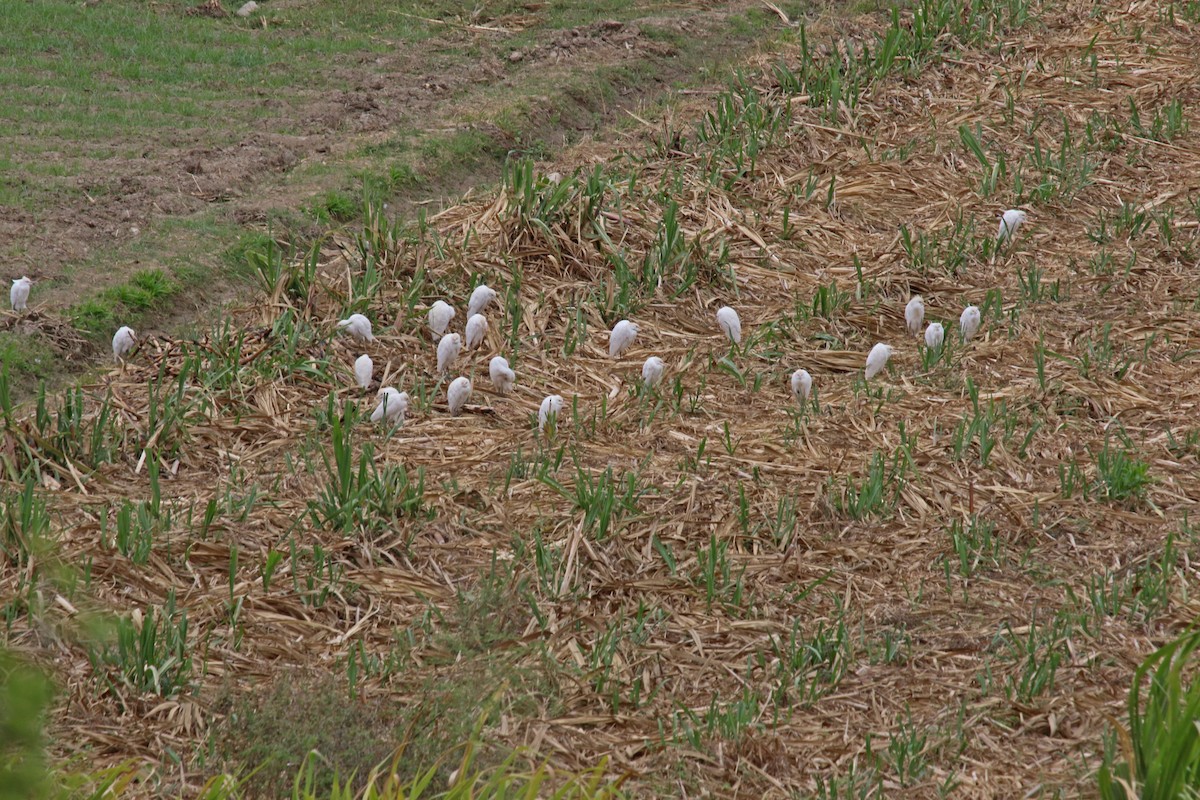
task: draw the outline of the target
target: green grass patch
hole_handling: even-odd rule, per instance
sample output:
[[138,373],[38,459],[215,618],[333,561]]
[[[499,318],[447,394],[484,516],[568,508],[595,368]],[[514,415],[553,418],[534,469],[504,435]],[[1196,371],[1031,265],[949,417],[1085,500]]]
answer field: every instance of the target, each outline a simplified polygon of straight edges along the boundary
[[1170,800],[1200,796],[1200,697],[1200,682],[1194,680],[1197,649],[1200,645],[1200,632],[1191,632],[1165,645],[1147,657],[1135,673],[1128,699],[1128,728],[1117,727],[1117,738],[1122,758],[1118,759],[1112,748],[1108,748],[1098,776],[1101,800]]
[[40,379],[48,377],[56,370],[56,353],[42,340],[32,336],[8,332],[0,332],[0,360],[8,365],[10,372],[19,379],[23,378]]
[[1116,447],[1107,442],[1105,446],[1097,455],[1096,460],[1099,489],[1103,497],[1112,501],[1131,503],[1141,500],[1144,496],[1146,488],[1154,481],[1149,472],[1149,464],[1139,459],[1126,446]]
[[345,192],[338,190],[330,190],[310,201],[306,208],[307,212],[320,222],[325,224],[345,222],[354,218],[359,214],[360,204]]
[[69,314],[75,326],[87,335],[94,336],[110,335],[117,327],[138,321],[148,312],[162,307],[166,301],[180,293],[184,287],[160,269],[151,269],[137,272],[127,281],[102,291],[99,296],[82,302],[71,308]]
[[48,680],[37,670],[6,651],[0,651],[0,797],[9,798],[39,797],[46,796],[49,785],[42,723],[43,715],[51,699],[52,687]]

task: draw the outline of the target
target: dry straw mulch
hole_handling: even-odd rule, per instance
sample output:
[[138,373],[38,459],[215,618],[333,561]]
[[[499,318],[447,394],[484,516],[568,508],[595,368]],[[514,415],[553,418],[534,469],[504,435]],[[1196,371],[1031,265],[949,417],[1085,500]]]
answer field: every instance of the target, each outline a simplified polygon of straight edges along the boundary
[[[1111,717],[1119,717],[1134,665],[1196,617],[1196,540],[1184,523],[1200,495],[1197,479],[1197,241],[1200,158],[1196,131],[1151,127],[1174,100],[1195,129],[1198,23],[1166,16],[1163,3],[1103,4],[1045,3],[1028,23],[984,47],[966,47],[913,76],[887,78],[835,119],[793,97],[790,119],[742,178],[694,136],[693,113],[649,126],[617,153],[595,146],[557,169],[581,174],[564,212],[545,227],[523,220],[510,193],[469,200],[434,217],[419,241],[391,241],[378,290],[366,306],[379,339],[365,348],[390,383],[415,395],[408,421],[391,436],[362,423],[355,440],[373,442],[376,464],[424,472],[424,509],[369,533],[327,531],[306,512],[324,482],[330,432],[319,419],[329,391],[369,411],[374,398],[347,387],[357,347],[338,337],[305,343],[306,355],[337,367],[216,391],[188,385],[192,412],[160,479],[171,504],[196,510],[190,530],[181,511],[144,564],[134,565],[101,532],[99,509],[150,492],[139,446],[90,475],[64,468],[46,479],[64,559],[92,576],[72,604],[46,601],[37,616],[17,615],[10,640],[54,665],[67,693],[53,723],[58,750],[108,763],[131,757],[159,771],[160,791],[191,791],[205,776],[189,759],[222,717],[214,699],[301,668],[345,672],[351,654],[394,659],[392,671],[360,669],[358,690],[417,708],[428,686],[485,679],[493,710],[484,738],[569,770],[608,761],[639,796],[803,797],[824,781],[877,778],[888,796],[1006,797],[1087,791]],[[170,592],[188,616],[195,690],[169,698],[99,686],[69,610],[94,606],[122,614],[164,605]],[[320,276],[303,302],[282,292],[238,314],[248,375],[286,314],[331,331],[362,264],[349,237],[321,253]],[[421,308],[441,296],[456,305],[458,331],[476,274],[501,290],[485,348],[462,356],[455,371],[475,381],[469,413],[449,418]],[[642,329],[630,354],[609,360],[606,331],[618,317],[620,286],[607,252],[621,250],[635,271],[661,242],[663,192],[673,199],[697,282],[675,298],[671,274],[630,316]],[[148,437],[148,383],[180,372],[185,347],[154,341],[90,392],[111,390],[128,443]],[[1064,191],[1033,203],[1015,247],[985,259],[979,245],[1015,198],[1012,175],[1023,153],[1059,153],[1067,130],[1090,167],[1084,183],[1072,161],[1045,174],[1026,166],[1025,190],[1045,180]],[[957,270],[909,259],[898,229],[943,238],[961,216],[977,233]],[[927,368],[902,316],[911,292],[924,295],[928,319],[946,323],[949,356]],[[1009,170],[992,196],[980,196],[981,167],[959,137],[959,126],[978,127],[989,154],[1005,153]],[[1121,452],[1148,465],[1149,485],[1127,497],[1105,484],[1102,462]],[[880,457],[887,477],[881,510],[860,520],[846,508],[847,485],[861,486]],[[327,583],[308,557],[282,561],[268,591],[260,576],[269,553],[322,546],[341,579]],[[605,530],[571,499],[609,471],[616,500]],[[568,407],[551,442],[539,440],[533,416],[547,393],[563,394]],[[713,319],[723,303],[740,310],[747,346],[731,354]],[[491,393],[486,360],[508,354],[519,377],[513,396]],[[796,367],[813,373],[820,404],[802,415],[786,385]],[[896,346],[888,372],[864,388],[860,368],[875,341]],[[957,343],[957,316],[968,302],[985,307],[983,332],[968,344]],[[950,530],[971,531],[994,530],[995,545],[971,550],[962,570]],[[794,51],[764,57],[756,79],[765,108],[784,102],[769,69]],[[657,394],[637,390],[646,356],[664,358],[669,374]],[[590,217],[584,182],[597,168],[611,183]],[[322,605],[304,603],[292,576],[332,587]],[[991,427],[956,454],[960,432],[992,408]],[[1120,227],[1122,202],[1152,221],[1141,231]],[[813,296],[836,283],[829,316],[812,316]],[[212,497],[223,506],[203,539],[196,522]],[[1099,585],[1121,597],[1099,614],[1088,590]],[[470,602],[486,616],[486,638],[472,644]],[[894,763],[906,740],[919,756],[915,770]],[[508,679],[470,666],[502,656]],[[427,280],[412,314],[405,309],[418,271]],[[1044,663],[1056,663],[1051,684],[1032,689]],[[1021,288],[1040,269],[1041,297]],[[257,494],[248,515],[227,504]],[[551,674],[532,689],[522,670]],[[167,763],[166,748],[185,756],[182,770]],[[696,99],[692,112],[707,113],[715,96]],[[1176,557],[1162,566],[1168,535]]]

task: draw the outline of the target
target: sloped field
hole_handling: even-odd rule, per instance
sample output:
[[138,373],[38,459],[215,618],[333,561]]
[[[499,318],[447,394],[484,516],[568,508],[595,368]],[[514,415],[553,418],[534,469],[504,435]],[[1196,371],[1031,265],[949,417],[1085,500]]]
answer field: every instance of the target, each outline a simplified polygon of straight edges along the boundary
[[[152,793],[192,793],[211,773],[269,763],[248,786],[267,795],[289,786],[297,764],[288,736],[306,728],[329,735],[317,749],[343,773],[356,764],[335,757],[342,730],[361,759],[407,741],[404,771],[427,765],[468,738],[477,722],[485,764],[523,746],[523,758],[573,771],[602,763],[632,796],[805,797],[1048,797],[1086,794],[1138,662],[1196,617],[1197,392],[1200,156],[1194,131],[1200,10],[1194,2],[1116,4],[923,1],[900,16],[860,18],[850,39],[816,23],[684,121],[653,122],[627,152],[580,154],[560,184],[515,161],[501,191],[406,228],[373,211],[361,231],[335,235],[298,259],[259,254],[266,292],[198,342],[147,341],[128,368],[9,427],[9,513],[3,574],[11,642],[55,667],[67,694],[54,721],[58,751],[108,763],[137,758]],[[438,379],[424,308],[441,297],[458,309],[451,328],[461,333],[470,290],[481,280],[498,289],[486,342]],[[376,386],[354,390],[349,367],[363,350],[333,329],[351,311],[373,319]],[[366,422],[378,384],[410,393],[408,421],[392,432]],[[904,306],[915,293],[946,330],[946,346],[933,352],[905,329]],[[629,353],[609,359],[607,329],[625,317],[641,326]],[[518,373],[513,395],[493,393],[486,365],[502,353]],[[466,414],[448,416],[445,384],[462,374],[475,384]],[[1029,214],[1014,243],[996,246],[999,213],[1018,206]],[[866,383],[861,367],[875,342],[896,348],[885,372]],[[713,316],[723,304],[740,312],[744,338],[731,348]],[[540,437],[536,409],[551,392],[566,398],[558,423]],[[815,378],[810,403],[796,403],[787,381],[802,366]],[[958,317],[969,303],[982,310],[981,333],[961,342]],[[641,386],[641,363],[656,354],[668,367],[658,388]],[[97,638],[90,611],[115,613],[122,637]],[[60,542],[66,573],[38,555],[39,539]]]

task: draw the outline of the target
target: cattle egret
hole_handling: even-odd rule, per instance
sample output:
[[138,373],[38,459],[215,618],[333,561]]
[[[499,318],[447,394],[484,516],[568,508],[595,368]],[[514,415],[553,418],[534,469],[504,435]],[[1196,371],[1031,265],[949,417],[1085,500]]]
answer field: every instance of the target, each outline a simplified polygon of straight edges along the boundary
[[511,369],[507,360],[501,356],[494,356],[489,363],[489,374],[496,391],[501,394],[508,394],[512,389],[515,383],[515,372]]
[[340,320],[337,324],[337,328],[342,330],[350,334],[355,338],[369,342],[374,340],[372,333],[372,326],[370,320],[363,315],[356,313],[344,320]]
[[649,387],[654,387],[663,377],[665,370],[665,365],[662,359],[656,356],[650,356],[644,363],[642,370],[642,375],[643,383]]
[[631,346],[640,330],[639,326],[627,320],[621,320],[615,324],[610,333],[609,346],[609,356],[615,358],[620,356]]
[[438,344],[437,349],[437,373],[444,374],[451,367],[458,356],[461,348],[462,336],[456,333],[452,333],[443,337]]
[[365,389],[369,387],[373,376],[373,361],[367,354],[363,354],[354,362],[354,372],[357,384],[360,388]]
[[790,383],[792,392],[797,401],[803,405],[807,400],[810,395],[812,387],[812,378],[806,369],[798,369],[792,374]]
[[440,339],[456,314],[455,309],[447,303],[439,299],[433,304],[428,313],[427,318],[428,325],[434,336],[435,341]]
[[907,304],[905,308],[905,317],[908,330],[910,334],[915,335],[919,333],[924,319],[925,309],[923,298],[919,295],[914,295]]
[[112,346],[114,357],[117,362],[121,362],[136,344],[136,334],[134,330],[127,326],[122,326],[115,334],[112,341]]
[[883,343],[876,343],[869,353],[866,361],[865,374],[865,379],[870,380],[884,369],[893,351],[892,347]]
[[1027,220],[1027,215],[1025,211],[1018,209],[1011,209],[1003,212],[999,225],[997,237],[997,243],[1001,244],[1016,237],[1019,227]]
[[924,340],[927,348],[934,350],[941,348],[944,340],[944,327],[939,323],[933,322],[926,328]]
[[732,308],[727,306],[723,306],[716,313],[717,322],[722,331],[730,340],[733,344],[740,344],[741,334],[741,326],[740,319],[736,311]]
[[977,306],[970,305],[965,308],[960,317],[960,329],[964,341],[968,341],[979,331],[981,324],[981,318],[980,311]]
[[538,414],[538,423],[539,431],[544,431],[547,421],[552,424],[556,424],[557,416],[561,412],[563,405],[563,399],[560,395],[554,394],[544,398],[540,406]]
[[468,319],[482,312],[497,296],[497,292],[489,287],[484,283],[474,289],[469,300],[467,315]]
[[450,414],[453,416],[458,416],[470,397],[472,390],[472,385],[470,380],[465,377],[458,377],[451,382],[447,390],[447,398]]
[[466,348],[473,349],[482,344],[488,328],[487,319],[481,314],[475,314],[469,318],[466,327]]
[[19,279],[13,280],[10,292],[10,299],[11,305],[14,311],[22,311],[26,310],[28,298],[30,293],[32,280],[24,276]]
[[406,414],[409,401],[408,392],[400,392],[391,386],[381,388],[377,394],[379,401],[370,418],[371,422],[403,423]]

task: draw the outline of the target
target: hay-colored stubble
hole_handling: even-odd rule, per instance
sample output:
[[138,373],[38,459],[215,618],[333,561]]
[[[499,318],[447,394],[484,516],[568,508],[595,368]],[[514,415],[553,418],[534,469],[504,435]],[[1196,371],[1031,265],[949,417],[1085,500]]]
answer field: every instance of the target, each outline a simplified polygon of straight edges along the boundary
[[[652,195],[665,173],[681,183],[679,225],[698,258],[727,248],[726,264],[673,298],[669,286],[640,295],[638,341],[618,360],[606,357],[608,318],[594,301],[617,296],[616,278],[578,202],[546,228],[521,224],[506,193],[454,207],[429,220],[443,255],[424,242],[400,247],[371,306],[380,341],[368,348],[380,374],[401,391],[424,379],[427,402],[389,435],[361,426],[355,438],[374,442],[377,462],[424,471],[429,518],[399,520],[385,537],[341,537],[304,523],[306,503],[325,476],[289,472],[283,454],[299,452],[306,437],[324,446],[312,413],[339,384],[285,379],[254,390],[254,408],[215,407],[191,431],[170,487],[200,504],[227,489],[234,466],[271,493],[245,520],[222,519],[206,541],[158,545],[151,568],[136,568],[98,542],[95,505],[143,489],[135,454],[88,480],[86,497],[67,486],[57,494],[68,558],[90,558],[98,602],[115,610],[162,602],[170,589],[186,607],[206,669],[197,698],[134,698],[127,713],[90,690],[87,660],[76,650],[64,669],[72,698],[92,719],[72,713],[58,723],[101,752],[157,760],[163,743],[183,752],[211,719],[206,706],[224,680],[245,684],[270,678],[280,663],[327,667],[344,662],[351,645],[381,654],[433,604],[447,609],[494,561],[508,562],[538,609],[510,645],[543,644],[568,675],[552,717],[501,716],[487,735],[568,767],[589,766],[605,754],[650,786],[677,767],[721,797],[735,781],[747,792],[781,797],[867,764],[867,735],[879,753],[907,713],[929,737],[925,769],[905,796],[931,796],[951,777],[964,797],[992,797],[1026,792],[1036,783],[1079,791],[1140,654],[1198,612],[1194,597],[1145,623],[1125,614],[1073,633],[1052,690],[1016,701],[999,687],[1021,673],[1001,634],[1048,622],[1093,575],[1130,569],[1154,557],[1200,495],[1193,454],[1169,453],[1166,432],[1192,428],[1196,281],[1176,250],[1132,242],[1142,256],[1128,276],[1093,277],[1082,266],[1095,248],[1084,232],[1092,213],[1138,196],[1151,208],[1181,203],[1199,187],[1180,183],[1200,171],[1195,134],[1162,144],[1135,138],[1113,152],[1095,150],[1094,180],[1067,204],[1038,205],[1014,245],[953,275],[914,271],[898,242],[898,225],[933,232],[964,211],[989,232],[1004,205],[977,197],[978,171],[952,132],[979,120],[1011,158],[1033,143],[1022,133],[1034,117],[1065,115],[1077,132],[1094,110],[1122,115],[1125,96],[1193,97],[1194,56],[1184,31],[1165,27],[1146,6],[1129,13],[1146,24],[1141,43],[1070,7],[1051,6],[1022,36],[1039,58],[1014,41],[877,85],[840,131],[797,102],[791,124],[728,191],[706,182],[698,153],[607,164],[609,174],[639,173],[635,191],[617,179],[600,214],[606,234],[633,266],[653,247],[662,210]],[[844,674],[810,703],[762,704],[737,735],[704,734],[697,752],[671,714],[770,695],[782,641],[847,626],[853,645]],[[440,385],[423,315],[391,320],[418,268],[460,309],[479,274],[500,291],[484,347],[465,353]],[[1093,456],[1122,429],[1156,481],[1132,504],[1062,497],[1058,468],[1072,459],[1095,481]],[[345,584],[319,609],[300,603],[283,571],[264,592],[256,570],[270,549],[286,549],[289,538],[323,545],[344,568]],[[924,295],[927,319],[948,323],[995,288],[1004,294],[1004,322],[987,312],[980,334],[942,359],[926,373],[902,313],[911,292]],[[562,466],[547,474],[570,493],[584,475],[636,476],[636,509],[616,510],[604,539],[565,495],[532,475],[562,447]],[[1070,357],[1107,321],[1116,339],[1137,352],[1154,331],[1160,338],[1121,380],[1083,377],[1073,363],[1049,357],[1043,391],[1033,361],[1036,344]],[[994,522],[1010,558],[965,579],[945,571],[950,525],[974,517]],[[976,444],[954,456],[954,429],[973,409],[967,378],[985,403],[1005,401],[1017,432],[982,464]],[[913,462],[887,490],[896,505],[859,521],[838,510],[833,495],[866,479],[875,455]],[[404,672],[362,685],[409,702],[425,679],[454,670],[435,637],[421,638]],[[625,635],[608,663],[623,702],[595,690],[593,658],[618,619],[631,620],[641,606],[661,612],[641,639]],[[1107,51],[1144,71],[1101,71],[1102,86],[1063,82],[1096,31]],[[143,362],[110,379],[125,425],[137,428],[152,367]],[[1033,262],[1062,287],[1060,300],[1021,305],[1018,272]],[[796,314],[818,288],[833,282],[857,297],[830,319]],[[559,559],[547,582],[512,546],[535,529]],[[504,290],[514,264],[522,275],[520,349],[511,353]],[[702,587],[709,543],[723,544],[730,570],[715,601]],[[461,373],[477,387],[465,414],[446,415],[443,384]],[[518,378],[510,397],[492,393],[486,363],[495,353],[507,356]],[[863,387],[862,359],[876,340],[897,347],[887,371]],[[785,382],[799,366],[812,372],[817,403],[798,413]],[[539,438],[535,418],[540,399],[552,392],[566,399],[553,437]],[[896,163],[869,159],[860,137],[916,144]],[[742,316],[743,346],[732,350],[713,319],[724,303]],[[229,550],[240,552],[233,594],[244,598],[237,637],[227,619]],[[668,374],[654,392],[638,391],[641,362],[651,354],[664,358]],[[833,205],[794,199],[813,169],[824,187],[836,175]],[[315,291],[314,318],[337,320],[333,277]],[[782,502],[794,508],[798,523],[782,542],[770,534]],[[909,642],[902,658],[878,660],[871,649],[892,634]],[[356,267],[332,252],[321,272],[334,277]],[[575,318],[586,320],[585,339],[566,357]],[[1051,147],[1062,128],[1046,123],[1034,135]],[[352,350],[335,338],[333,363],[349,364]],[[1001,117],[1006,85],[1015,93],[1011,124]],[[529,467],[524,477],[507,474],[518,449]],[[144,357],[172,364],[178,350],[162,347]],[[1035,421],[1042,424],[1021,458],[1016,448]],[[714,365],[726,357],[742,378]],[[645,705],[628,702],[636,683]],[[1176,234],[1195,241],[1194,223]]]

